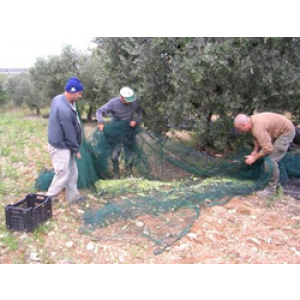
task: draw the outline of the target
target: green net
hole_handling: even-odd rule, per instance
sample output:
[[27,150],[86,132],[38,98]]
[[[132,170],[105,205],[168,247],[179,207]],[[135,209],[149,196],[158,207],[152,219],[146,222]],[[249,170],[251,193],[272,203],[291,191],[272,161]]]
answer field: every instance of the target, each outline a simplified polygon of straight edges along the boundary
[[[273,170],[273,165],[268,156],[251,166],[244,164],[245,156],[252,150],[242,151],[237,154],[220,158],[213,157],[186,146],[172,139],[149,132],[143,128],[132,129],[127,121],[120,121],[107,123],[102,134],[97,129],[84,142],[80,150],[82,157],[78,162],[79,177],[78,188],[94,187],[99,200],[89,204],[89,209],[85,211],[83,217],[85,226],[81,229],[83,233],[90,234],[99,240],[112,239],[128,240],[146,239],[155,248],[154,253],[159,254],[176,241],[187,234],[203,207],[225,204],[234,196],[249,194],[264,187],[269,180]],[[300,156],[296,153],[288,153],[280,164],[281,176],[281,181],[287,184],[289,176],[300,177],[299,168]],[[126,150],[118,157],[121,180],[112,180],[114,152],[122,146]],[[37,180],[37,189],[46,191],[51,181],[51,172],[43,172]],[[126,178],[126,161],[132,163],[132,176]]]

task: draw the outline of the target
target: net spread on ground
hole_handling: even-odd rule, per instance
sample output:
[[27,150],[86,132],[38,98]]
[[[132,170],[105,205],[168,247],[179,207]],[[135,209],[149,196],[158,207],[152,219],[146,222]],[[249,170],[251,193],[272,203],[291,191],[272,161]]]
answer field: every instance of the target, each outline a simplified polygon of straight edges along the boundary
[[[165,136],[151,133],[144,128],[131,128],[126,121],[107,123],[102,134],[97,129],[84,142],[80,150],[83,159],[77,161],[79,173],[78,188],[95,188],[98,201],[90,204],[83,216],[84,226],[80,228],[82,233],[91,235],[100,240],[146,240],[150,247],[154,247],[154,253],[159,254],[176,241],[187,234],[195,221],[198,217],[202,208],[227,203],[232,197],[247,195],[265,187],[273,171],[273,165],[268,156],[249,166],[245,164],[245,157],[251,150],[241,152],[237,154],[220,158],[212,157],[202,152],[197,151]],[[295,197],[299,197],[299,181],[294,177],[300,177],[300,154],[296,152],[289,152],[280,163],[281,183],[286,186],[285,191]],[[112,156],[116,148],[121,145],[127,149],[126,158],[122,150],[120,158],[120,180],[112,180],[113,176]],[[47,190],[55,174],[50,170],[43,170],[36,181],[36,188],[41,191]],[[131,177],[125,178],[126,172],[125,160],[129,158],[133,165]]]

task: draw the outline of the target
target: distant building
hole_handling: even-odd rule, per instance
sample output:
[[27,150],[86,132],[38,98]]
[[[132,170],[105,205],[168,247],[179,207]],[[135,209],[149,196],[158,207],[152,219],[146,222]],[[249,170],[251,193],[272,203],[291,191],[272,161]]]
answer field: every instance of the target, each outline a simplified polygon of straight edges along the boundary
[[17,74],[21,73],[28,72],[29,69],[25,68],[0,68],[0,74]]

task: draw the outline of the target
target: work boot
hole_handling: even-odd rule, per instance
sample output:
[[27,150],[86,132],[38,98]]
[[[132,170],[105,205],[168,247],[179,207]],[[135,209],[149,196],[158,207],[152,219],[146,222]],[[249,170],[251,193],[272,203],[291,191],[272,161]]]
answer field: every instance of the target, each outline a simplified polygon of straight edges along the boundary
[[113,168],[114,174],[113,179],[115,180],[119,180],[120,178],[120,172],[119,165],[119,161],[113,161]]
[[84,204],[86,200],[86,197],[84,196],[80,196],[80,194],[77,198],[73,199],[67,203],[70,205],[77,204]]
[[268,198],[272,196],[276,195],[276,189],[273,188],[269,186],[264,189],[265,190],[259,191],[256,193],[258,197],[262,199],[263,198]]

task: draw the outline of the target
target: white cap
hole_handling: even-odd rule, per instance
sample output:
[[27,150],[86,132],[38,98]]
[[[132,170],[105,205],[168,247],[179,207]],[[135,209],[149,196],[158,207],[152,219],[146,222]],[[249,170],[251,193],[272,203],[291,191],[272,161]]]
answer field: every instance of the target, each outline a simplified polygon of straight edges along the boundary
[[137,98],[132,89],[128,87],[123,87],[120,91],[120,96],[124,97],[126,102],[132,102],[136,100]]

